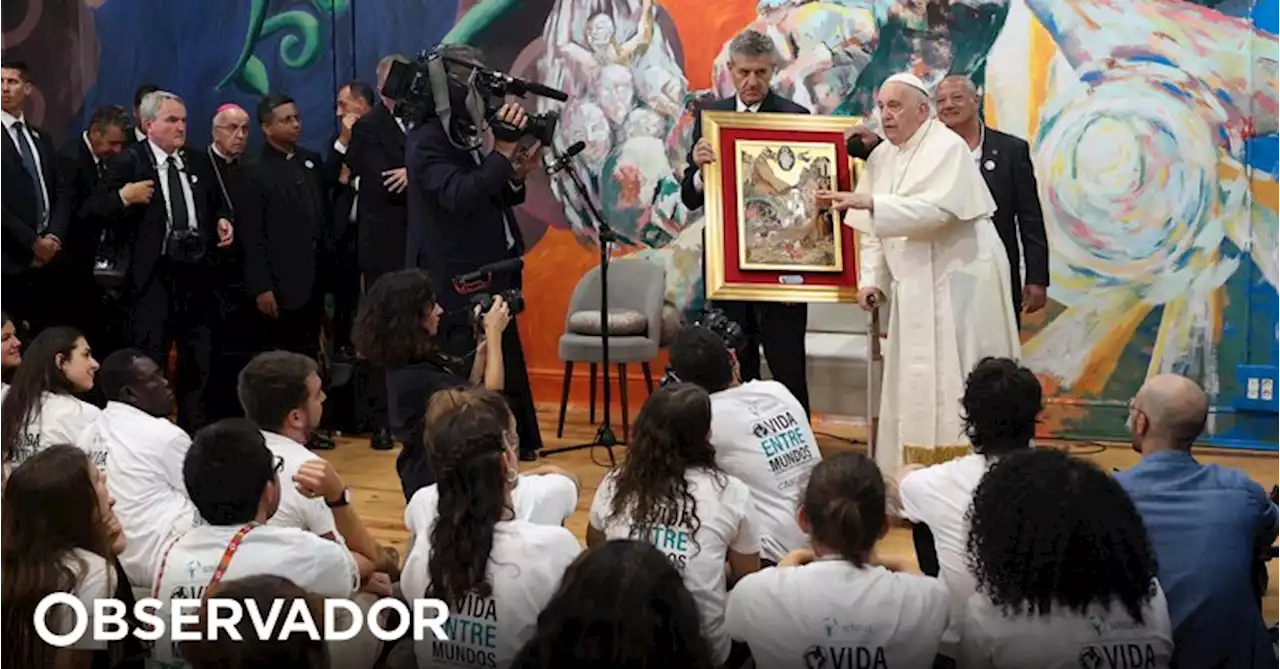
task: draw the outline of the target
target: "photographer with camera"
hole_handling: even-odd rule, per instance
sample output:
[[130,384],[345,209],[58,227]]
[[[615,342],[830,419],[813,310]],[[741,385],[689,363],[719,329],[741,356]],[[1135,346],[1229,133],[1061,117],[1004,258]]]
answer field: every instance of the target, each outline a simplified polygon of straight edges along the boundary
[[481,314],[478,306],[474,312],[479,322],[478,332],[462,356],[451,356],[442,346],[444,310],[427,272],[417,269],[407,269],[382,275],[367,291],[361,303],[352,335],[357,352],[386,371],[389,418],[393,436],[404,445],[397,459],[397,470],[407,502],[417,490],[437,482],[434,465],[423,443],[423,432],[426,409],[433,395],[442,390],[481,385],[491,390],[503,391],[505,377],[503,343],[511,324],[511,314],[502,296],[492,297],[492,305]]
[[[405,140],[409,183],[407,266],[425,268],[437,282],[441,314],[437,340],[443,352],[462,358],[476,346],[473,302],[450,279],[523,255],[526,247],[512,209],[525,200],[524,179],[539,163],[543,140],[529,136],[532,131],[546,129],[546,123],[527,114],[519,104],[509,102],[496,107],[491,85],[485,93],[476,88],[483,57],[477,49],[462,45],[445,45],[433,53],[436,70],[428,79],[435,95],[441,96],[447,87],[449,100],[432,102]],[[522,460],[534,460],[542,444],[518,330],[513,326],[504,330],[500,348],[505,364],[505,393],[517,420]],[[487,292],[506,295],[522,286],[520,271],[492,273]],[[413,104],[412,96],[428,94],[412,87],[395,93],[398,114]],[[475,117],[483,93],[491,97],[483,118]],[[397,85],[397,70],[384,86],[385,95]],[[453,110],[442,118],[439,107]]]

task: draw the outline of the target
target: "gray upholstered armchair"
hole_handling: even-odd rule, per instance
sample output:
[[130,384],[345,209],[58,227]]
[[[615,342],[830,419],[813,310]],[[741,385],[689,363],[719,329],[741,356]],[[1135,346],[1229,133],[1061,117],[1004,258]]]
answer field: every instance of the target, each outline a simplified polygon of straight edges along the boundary
[[[653,388],[651,361],[658,357],[662,325],[665,288],[665,268],[643,259],[635,258],[621,258],[610,261],[608,277],[609,291],[609,362],[618,366],[624,442],[629,432],[629,414],[627,400],[627,363],[640,363],[649,393]],[[590,362],[590,421],[595,423],[596,380],[599,363],[603,361],[603,343],[599,309],[601,292],[600,269],[596,267],[587,272],[575,287],[566,317],[566,329],[559,342],[559,355],[565,363],[557,436],[563,436],[566,410],[575,362]],[[603,382],[608,384],[610,375],[606,368]]]

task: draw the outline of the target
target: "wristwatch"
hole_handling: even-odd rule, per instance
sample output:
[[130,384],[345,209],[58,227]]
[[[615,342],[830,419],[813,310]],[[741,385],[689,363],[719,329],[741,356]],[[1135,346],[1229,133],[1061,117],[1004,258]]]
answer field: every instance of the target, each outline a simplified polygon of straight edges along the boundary
[[338,508],[346,506],[350,503],[350,495],[349,488],[344,488],[340,496],[335,500],[325,500],[326,505],[330,508]]

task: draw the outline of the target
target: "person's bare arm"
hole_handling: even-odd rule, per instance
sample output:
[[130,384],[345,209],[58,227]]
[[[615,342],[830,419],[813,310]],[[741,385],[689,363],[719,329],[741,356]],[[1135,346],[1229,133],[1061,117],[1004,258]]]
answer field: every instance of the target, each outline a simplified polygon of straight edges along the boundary
[[525,476],[550,475],[560,475],[569,478],[577,489],[581,490],[582,486],[579,478],[571,472],[559,466],[548,464],[544,464],[521,473]]
[[[345,541],[348,548],[355,555],[362,579],[377,571],[383,553],[364,525],[351,503],[339,506],[331,506],[336,528]],[[316,458],[303,463],[293,478],[300,492],[309,497],[321,497],[330,505],[342,499],[346,493],[344,484],[331,464],[323,459]]]
[[738,553],[729,549],[727,561],[729,568],[729,580],[728,584],[730,587],[739,580],[749,574],[759,571],[761,565],[759,553],[745,554]]
[[482,323],[484,331],[485,349],[484,369],[482,378],[484,387],[490,390],[503,390],[505,383],[504,362],[502,352],[502,339],[505,329],[511,325],[510,309],[501,296],[495,296],[492,307],[484,314]]

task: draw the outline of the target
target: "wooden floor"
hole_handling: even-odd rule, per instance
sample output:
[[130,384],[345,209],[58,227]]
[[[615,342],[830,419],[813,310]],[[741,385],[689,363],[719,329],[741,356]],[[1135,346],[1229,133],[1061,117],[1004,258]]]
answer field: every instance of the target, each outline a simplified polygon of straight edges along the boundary
[[[377,540],[398,547],[403,557],[407,552],[408,534],[403,523],[404,500],[395,468],[396,451],[375,451],[369,448],[367,439],[338,438],[338,449],[321,454],[332,462],[353,492],[354,504]],[[597,486],[607,471],[608,455],[603,447],[549,456],[542,461],[563,467],[578,476],[582,484],[578,507],[566,525],[584,544],[588,510]],[[1278,482],[1277,455],[1244,453],[1224,450],[1205,449],[1196,451],[1198,460],[1242,469],[1268,490]],[[542,406],[539,411],[545,447],[554,448],[592,441],[596,428],[589,424],[586,412],[570,409],[563,439],[555,438],[556,406]],[[823,454],[865,449],[865,428],[853,424],[819,420],[814,426]],[[1064,443],[1050,445],[1063,447],[1091,460],[1106,469],[1125,469],[1136,463],[1139,456],[1126,446],[1106,446]],[[885,554],[902,557],[914,564],[915,556],[909,531],[894,528],[879,547]],[[1271,583],[1265,605],[1265,616],[1270,623],[1277,622],[1277,563],[1273,560],[1270,564]],[[619,458],[625,455],[625,447],[613,449]],[[527,467],[537,463],[521,463]]]

